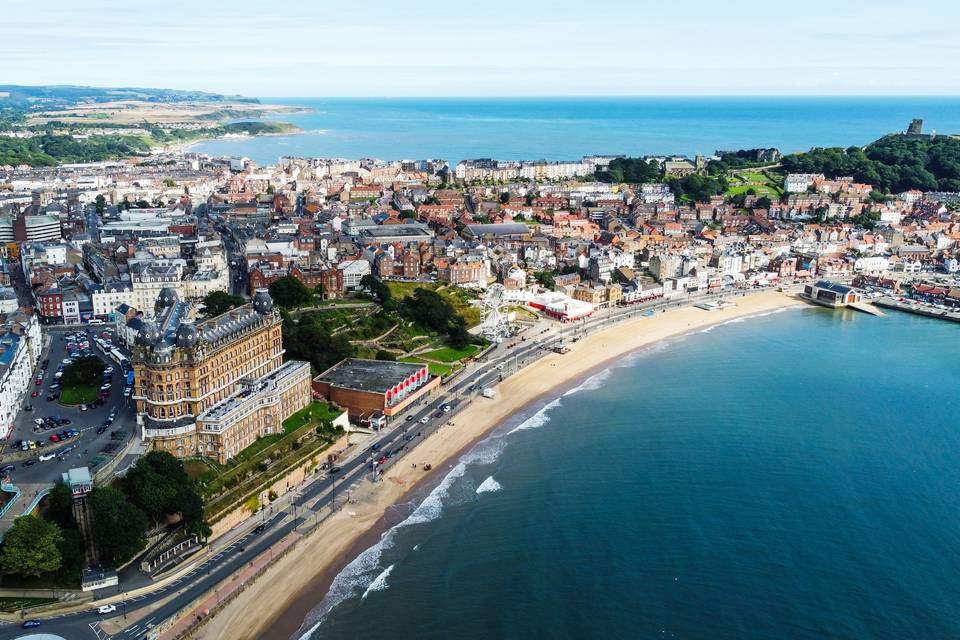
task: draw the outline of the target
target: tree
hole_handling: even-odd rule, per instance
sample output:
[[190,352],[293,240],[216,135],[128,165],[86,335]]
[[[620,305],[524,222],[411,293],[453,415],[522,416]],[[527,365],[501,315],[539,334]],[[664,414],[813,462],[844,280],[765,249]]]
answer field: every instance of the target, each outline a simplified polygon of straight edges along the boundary
[[370,274],[363,276],[360,283],[361,287],[368,289],[377,301],[378,301],[384,306],[388,305],[392,298],[392,293],[387,285],[375,276]]
[[84,568],[85,560],[85,546],[82,536],[78,530],[74,528],[61,529],[62,540],[58,546],[62,557],[61,566],[61,574],[70,574],[77,575],[81,573]]
[[555,285],[555,281],[554,274],[548,271],[539,271],[534,273],[534,277],[536,281],[544,287],[548,289],[553,289]]
[[273,282],[269,285],[269,292],[274,301],[278,306],[290,309],[307,305],[311,303],[313,299],[313,293],[301,281],[292,276],[285,276]]
[[461,349],[467,346],[470,342],[472,337],[466,328],[461,318],[458,317],[459,322],[452,325],[449,330],[448,335],[448,341],[451,346],[457,349]]
[[110,566],[120,566],[135,556],[145,546],[148,523],[147,515],[136,506],[127,500],[122,492],[111,486],[95,488],[88,496],[93,516],[94,536],[102,561]]
[[764,196],[757,199],[755,203],[755,208],[762,209],[769,209],[772,204],[771,198]]
[[73,498],[72,493],[68,485],[61,480],[58,480],[48,496],[47,501],[47,509],[46,516],[55,523],[62,529],[69,529],[77,527],[73,515]]
[[218,316],[232,309],[236,308],[245,304],[245,300],[241,296],[228,293],[227,291],[213,291],[205,296],[202,300],[203,305],[200,310],[200,313],[207,318]]
[[200,530],[203,526],[202,502],[192,480],[188,476],[181,461],[167,452],[153,451],[139,459],[122,480],[120,486],[131,502],[146,514],[155,525],[161,524],[166,516],[179,514],[188,529]]
[[376,352],[375,359],[382,361],[396,361],[396,355],[392,352],[381,349]]
[[99,358],[95,356],[88,356],[79,359],[68,365],[64,369],[61,382],[64,387],[83,385],[88,385],[93,381],[97,381],[101,379],[105,366],[103,361]]
[[55,523],[29,515],[16,519],[4,538],[2,552],[0,552],[0,568],[6,574],[18,575],[24,577],[35,577],[56,571],[61,567],[62,557],[59,545],[63,539],[60,530]]
[[95,206],[97,215],[101,215],[104,213],[106,205],[106,198],[102,194],[98,194],[95,200]]

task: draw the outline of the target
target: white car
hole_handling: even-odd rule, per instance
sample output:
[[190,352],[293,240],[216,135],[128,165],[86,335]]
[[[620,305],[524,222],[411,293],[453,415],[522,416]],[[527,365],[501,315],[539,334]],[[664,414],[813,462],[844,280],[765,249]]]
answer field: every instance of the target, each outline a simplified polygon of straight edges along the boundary
[[427,424],[429,419],[430,418],[426,417],[426,416],[420,419],[420,423],[425,424]]
[[36,418],[35,420],[34,418],[34,423],[39,426],[41,426],[44,424],[44,420],[40,418]]
[[97,608],[97,614],[106,614],[115,612],[117,608],[113,603],[108,605],[103,605]]

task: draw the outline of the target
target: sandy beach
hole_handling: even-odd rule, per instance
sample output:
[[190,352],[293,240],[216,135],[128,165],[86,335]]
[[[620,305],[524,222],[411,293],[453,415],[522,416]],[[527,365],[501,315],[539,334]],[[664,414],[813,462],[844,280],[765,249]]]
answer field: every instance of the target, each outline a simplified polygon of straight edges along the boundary
[[736,306],[720,310],[709,311],[688,307],[648,317],[640,317],[604,330],[570,345],[570,352],[563,355],[550,354],[504,381],[498,388],[496,400],[477,399],[454,419],[455,426],[446,426],[420,444],[409,456],[410,462],[434,464],[435,470],[430,476],[408,464],[399,464],[389,470],[384,481],[374,486],[364,481],[352,495],[356,503],[347,505],[275,565],[199,631],[197,637],[212,640],[219,639],[286,638],[299,627],[305,614],[319,602],[333,577],[352,557],[360,547],[373,543],[383,528],[382,519],[387,508],[403,499],[419,484],[434,481],[446,473],[450,461],[509,417],[553,390],[580,378],[629,353],[661,340],[740,317],[765,313],[801,303],[789,294],[770,291],[736,299]]

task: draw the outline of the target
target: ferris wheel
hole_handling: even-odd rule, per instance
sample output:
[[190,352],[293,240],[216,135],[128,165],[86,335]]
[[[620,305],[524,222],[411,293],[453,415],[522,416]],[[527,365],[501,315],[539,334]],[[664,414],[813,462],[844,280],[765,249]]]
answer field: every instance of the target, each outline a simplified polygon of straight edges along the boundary
[[489,287],[481,302],[481,323],[482,335],[492,342],[499,343],[506,337],[508,333],[504,288],[502,284],[497,283]]

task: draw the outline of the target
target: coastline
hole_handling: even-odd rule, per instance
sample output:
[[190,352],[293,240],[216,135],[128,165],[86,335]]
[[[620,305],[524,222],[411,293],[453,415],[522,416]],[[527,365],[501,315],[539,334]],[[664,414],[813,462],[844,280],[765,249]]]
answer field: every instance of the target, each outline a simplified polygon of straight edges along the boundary
[[364,482],[352,495],[356,501],[329,518],[316,533],[300,543],[199,631],[196,637],[212,639],[226,637],[241,639],[289,637],[299,629],[306,615],[322,600],[335,576],[359,553],[370,546],[399,518],[389,507],[411,498],[413,493],[433,486],[448,473],[451,463],[516,413],[524,411],[550,394],[596,373],[623,356],[663,340],[733,320],[804,304],[789,294],[769,291],[738,299],[735,307],[709,312],[689,306],[650,317],[639,317],[610,327],[571,344],[569,354],[550,354],[500,383],[495,401],[478,398],[454,418],[456,426],[446,426],[415,448],[413,462],[434,464],[434,471],[426,474],[405,464],[390,469],[383,481],[374,486]]

